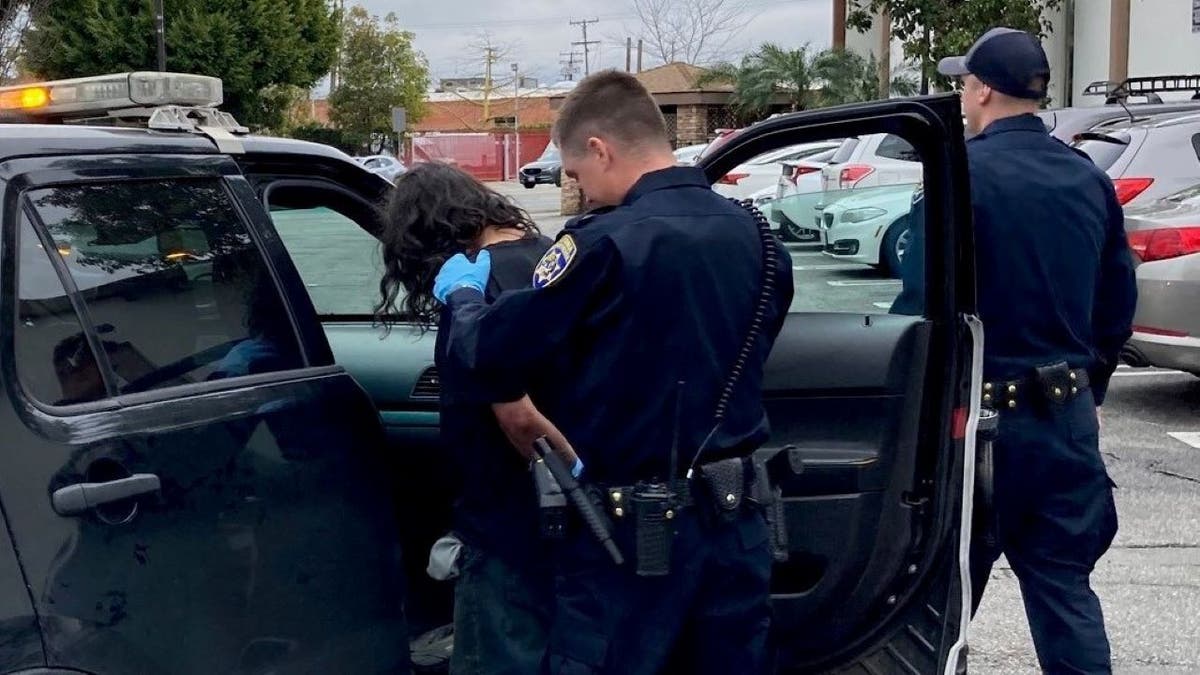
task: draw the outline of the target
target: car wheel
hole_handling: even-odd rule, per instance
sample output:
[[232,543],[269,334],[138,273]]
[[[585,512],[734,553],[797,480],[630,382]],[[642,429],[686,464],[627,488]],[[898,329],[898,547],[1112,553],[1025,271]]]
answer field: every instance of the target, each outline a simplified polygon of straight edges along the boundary
[[561,188],[562,182],[561,171],[555,173],[554,181],[554,185]]
[[522,182],[523,187],[527,189],[532,189],[536,186],[536,182]]
[[902,261],[907,252],[912,240],[912,235],[906,218],[900,218],[888,230],[881,245],[880,265],[895,278],[900,278]]

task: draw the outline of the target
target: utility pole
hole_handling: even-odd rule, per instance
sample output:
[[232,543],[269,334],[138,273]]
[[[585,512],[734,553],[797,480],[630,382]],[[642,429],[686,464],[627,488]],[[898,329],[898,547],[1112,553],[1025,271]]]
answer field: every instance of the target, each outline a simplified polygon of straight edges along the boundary
[[580,26],[582,31],[582,41],[572,42],[572,45],[583,45],[584,67],[585,76],[590,75],[590,69],[589,50],[591,45],[599,44],[599,41],[589,41],[587,36],[588,26],[590,24],[598,23],[598,18],[595,19],[574,21],[568,22],[573,26]]
[[631,71],[632,43],[632,38],[627,36],[626,45],[626,52],[625,69],[627,73]]
[[157,47],[157,67],[159,72],[166,72],[166,64],[165,31],[164,4],[164,0],[154,0],[155,28],[155,32]]
[[[340,80],[340,73],[342,57],[342,46],[339,38],[339,43],[335,49],[335,57],[330,76],[330,92],[334,91],[338,88]],[[333,0],[338,13],[339,29],[339,35],[344,35],[345,27],[345,13],[344,0]]]
[[639,38],[638,42],[637,51],[637,71],[638,73],[642,72],[643,66],[643,39]]
[[485,54],[485,70],[483,94],[483,121],[485,124],[491,119],[489,114],[490,102],[490,96],[493,89],[492,70],[492,66],[498,59],[496,48],[488,46],[484,48]]
[[574,51],[569,52],[560,52],[560,64],[562,68],[561,72],[568,81],[573,81],[576,70],[576,59],[580,54]]
[[517,62],[511,63],[514,81],[514,95],[513,104],[514,110],[513,123],[516,151],[515,153],[514,176],[521,163],[521,146],[519,124],[519,90],[521,79],[519,73],[519,67]]

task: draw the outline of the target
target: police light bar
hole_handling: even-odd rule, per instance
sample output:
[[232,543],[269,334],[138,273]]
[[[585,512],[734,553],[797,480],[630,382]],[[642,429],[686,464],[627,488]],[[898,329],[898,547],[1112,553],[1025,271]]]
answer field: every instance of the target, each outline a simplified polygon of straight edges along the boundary
[[103,114],[113,111],[142,107],[177,106],[216,107],[223,103],[223,87],[220,78],[191,74],[159,72],[133,72],[127,73],[0,87],[0,114],[18,114],[31,117],[66,117]]

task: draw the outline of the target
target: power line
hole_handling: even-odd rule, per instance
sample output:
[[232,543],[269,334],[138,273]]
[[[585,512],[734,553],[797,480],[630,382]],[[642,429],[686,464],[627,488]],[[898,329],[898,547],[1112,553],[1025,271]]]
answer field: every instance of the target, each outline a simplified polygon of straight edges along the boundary
[[574,51],[568,52],[560,52],[560,63],[562,67],[561,74],[569,81],[573,81],[574,76],[577,72],[576,60],[581,53]]
[[[572,18],[566,15],[547,17],[533,17],[525,19],[489,19],[485,21],[489,28],[504,27],[522,27],[534,25],[543,25],[556,24],[568,21]],[[404,24],[404,30],[456,30],[464,28],[478,28],[481,24],[482,18],[469,21],[440,22]],[[830,0],[750,0],[741,4],[745,7],[764,7],[807,4],[828,3]],[[638,14],[631,12],[594,15],[598,21],[615,21],[638,18]]]
[[590,75],[590,65],[589,56],[590,46],[600,44],[599,41],[593,40],[589,41],[587,35],[588,25],[600,22],[598,18],[592,19],[577,20],[568,21],[571,26],[580,26],[582,31],[582,41],[577,41],[570,43],[574,46],[582,46],[584,59],[584,72],[585,76]]

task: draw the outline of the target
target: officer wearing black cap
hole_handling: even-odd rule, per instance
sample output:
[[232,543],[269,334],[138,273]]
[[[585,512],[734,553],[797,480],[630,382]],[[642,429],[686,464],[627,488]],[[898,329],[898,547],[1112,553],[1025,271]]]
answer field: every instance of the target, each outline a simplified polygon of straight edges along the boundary
[[544,413],[564,434],[587,465],[581,477],[607,512],[624,562],[618,565],[589,532],[576,527],[559,549],[556,603],[547,664],[550,673],[607,673],[629,675],[677,672],[750,675],[765,672],[772,549],[765,516],[752,497],[761,476],[746,459],[768,438],[768,426],[762,402],[763,366],[793,297],[790,258],[775,238],[742,208],[714,193],[700,169],[676,166],[662,115],[645,88],[630,74],[606,71],[582,80],[562,104],[554,132],[566,173],[577,180],[591,203],[610,208],[570,224],[536,269],[531,289],[504,294],[488,305],[480,291],[488,258],[451,257],[440,271],[435,291],[454,312],[448,340],[450,353],[480,377],[515,381],[537,395]]
[[[964,56],[943,59],[938,67],[941,74],[961,78],[963,108],[972,137],[967,143],[976,242],[978,309],[985,329],[983,406],[999,410],[1000,422],[995,448],[995,525],[990,537],[976,536],[972,546],[972,579],[976,608],[996,559],[1003,552],[1018,577],[1040,664],[1049,673],[1111,673],[1110,654],[1100,603],[1089,584],[1090,573],[1117,533],[1117,518],[1109,478],[1098,448],[1099,411],[1120,351],[1131,332],[1136,295],[1132,261],[1123,226],[1123,214],[1109,178],[1082,155],[1050,136],[1035,111],[1046,95],[1050,67],[1038,39],[1025,32],[996,27],[981,37]],[[923,261],[912,255],[905,259],[905,286],[920,286]],[[892,311],[920,313],[911,293]]]

